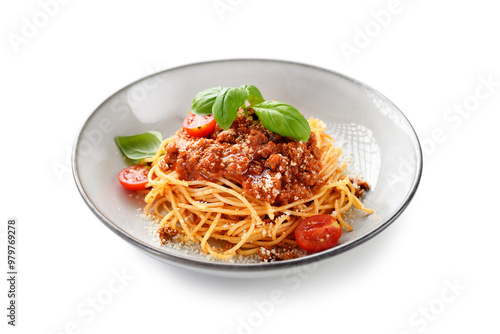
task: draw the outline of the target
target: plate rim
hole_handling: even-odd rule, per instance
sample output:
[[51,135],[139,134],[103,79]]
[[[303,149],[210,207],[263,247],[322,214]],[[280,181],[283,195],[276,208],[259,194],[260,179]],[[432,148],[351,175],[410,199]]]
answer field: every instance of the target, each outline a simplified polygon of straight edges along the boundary
[[[116,234],[136,247],[150,255],[174,265],[229,272],[269,271],[275,269],[286,269],[327,259],[351,249],[371,239],[384,230],[396,220],[408,206],[414,197],[421,180],[423,168],[423,154],[419,138],[413,126],[404,113],[388,98],[372,87],[354,78],[332,70],[317,66],[293,61],[262,58],[235,58],[195,62],[170,68],[139,78],[113,93],[95,108],[85,120],[78,131],[73,144],[71,158],[73,179],[81,196],[86,204],[102,223]],[[345,79],[374,93],[385,102],[391,105],[404,119],[409,127],[413,143],[416,149],[416,173],[409,191],[399,205],[388,218],[383,221],[373,230],[363,236],[337,247],[321,252],[290,260],[264,263],[237,263],[200,260],[177,254],[168,253],[160,248],[146,243],[133,236],[118,226],[100,212],[86,193],[80,180],[77,165],[77,148],[86,125],[107,102],[125,90],[139,82],[164,73],[180,70],[184,68],[217,63],[228,63],[230,62],[250,62],[277,63],[309,68],[327,73]]]

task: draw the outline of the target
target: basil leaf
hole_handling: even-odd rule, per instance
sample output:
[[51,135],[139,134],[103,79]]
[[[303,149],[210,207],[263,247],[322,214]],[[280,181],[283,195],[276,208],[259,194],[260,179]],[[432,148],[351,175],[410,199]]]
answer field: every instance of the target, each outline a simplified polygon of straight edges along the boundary
[[249,95],[248,98],[248,102],[253,105],[261,103],[265,101],[261,93],[257,87],[252,85],[244,85],[240,87],[243,88],[247,91]]
[[257,105],[251,106],[254,110],[262,124],[269,130],[286,137],[306,142],[310,137],[311,130],[308,122],[302,114],[294,107],[285,103],[277,101],[266,101]]
[[196,95],[193,100],[191,108],[192,113],[199,115],[211,114],[215,100],[220,93],[228,89],[227,87],[214,87],[202,91],[197,94]]
[[163,140],[160,132],[154,131],[149,131],[143,133],[134,135],[126,136],[116,136],[115,141],[124,156],[132,160],[139,160],[150,157],[154,156]]
[[221,92],[217,97],[213,106],[213,115],[218,125],[225,130],[229,129],[231,125],[236,118],[238,109],[243,106],[249,95],[247,91],[239,86],[235,88],[230,88],[225,91]]

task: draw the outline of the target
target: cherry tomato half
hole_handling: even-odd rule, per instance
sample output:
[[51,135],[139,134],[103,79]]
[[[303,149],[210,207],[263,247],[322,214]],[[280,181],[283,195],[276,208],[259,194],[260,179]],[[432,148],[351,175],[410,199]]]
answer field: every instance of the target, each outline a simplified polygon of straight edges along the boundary
[[142,165],[134,165],[125,168],[119,172],[118,177],[119,181],[123,187],[129,190],[140,190],[145,189],[148,181],[148,175],[150,167]]
[[215,130],[216,122],[213,115],[197,115],[190,113],[185,119],[183,123],[184,128],[188,134],[194,137],[205,137]]
[[337,221],[330,215],[322,214],[324,215],[318,215],[312,216],[301,221],[295,231],[295,238],[300,248],[309,252],[319,252],[331,248],[336,245],[341,236],[342,232],[341,228]]

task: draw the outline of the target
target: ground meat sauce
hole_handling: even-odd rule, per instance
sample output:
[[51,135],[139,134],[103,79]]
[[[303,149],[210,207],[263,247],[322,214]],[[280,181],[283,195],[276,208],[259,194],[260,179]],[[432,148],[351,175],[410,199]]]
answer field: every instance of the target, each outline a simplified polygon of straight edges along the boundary
[[157,231],[158,234],[160,239],[161,243],[164,244],[168,241],[175,237],[178,233],[177,230],[174,229],[170,227],[160,227]]
[[261,262],[272,262],[288,260],[297,258],[305,255],[304,251],[297,248],[287,247],[288,248],[278,247],[270,248],[260,247],[258,253]]
[[365,190],[369,190],[370,188],[369,184],[364,180],[361,180],[356,178],[350,177],[350,181],[354,186],[355,190],[355,194],[354,195],[359,198],[362,197],[365,191]]
[[321,168],[320,152],[317,147],[316,136],[312,133],[308,142],[297,141],[274,133],[264,128],[250,108],[248,115],[244,115],[241,110],[229,130],[223,130],[217,125],[214,131],[206,137],[199,138],[188,135],[184,129],[179,130],[175,136],[175,141],[166,146],[164,159],[160,167],[164,170],[174,169],[182,180],[206,180],[214,182],[223,177],[235,181],[241,185],[245,193],[273,205],[283,205],[294,201],[311,197],[324,182],[319,176]]

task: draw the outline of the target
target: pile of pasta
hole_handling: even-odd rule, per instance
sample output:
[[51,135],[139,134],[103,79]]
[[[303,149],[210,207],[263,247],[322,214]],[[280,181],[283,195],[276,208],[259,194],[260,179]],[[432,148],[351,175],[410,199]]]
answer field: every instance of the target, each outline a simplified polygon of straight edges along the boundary
[[353,206],[367,213],[373,213],[371,209],[366,208],[355,195],[356,188],[344,173],[346,165],[338,161],[342,150],[334,145],[334,139],[325,132],[326,126],[322,121],[311,118],[309,122],[312,131],[316,136],[321,155],[322,168],[320,175],[325,181],[317,193],[310,198],[300,200],[281,206],[274,206],[243,193],[243,189],[236,181],[222,178],[217,182],[180,180],[175,171],[164,171],[159,167],[164,155],[164,147],[175,139],[169,137],[161,145],[156,155],[145,161],[152,163],[148,178],[150,189],[145,198],[146,204],[144,209],[147,216],[159,221],[161,227],[167,227],[177,232],[176,241],[181,242],[191,241],[199,243],[203,252],[219,259],[229,259],[237,254],[246,255],[257,253],[261,247],[269,248],[276,247],[296,247],[297,243],[294,238],[294,231],[302,219],[319,214],[332,214],[345,230],[351,231],[352,227],[344,220],[345,212]]

